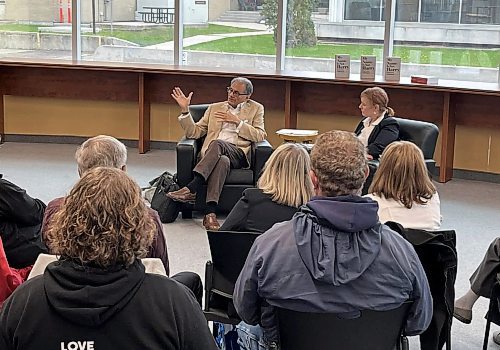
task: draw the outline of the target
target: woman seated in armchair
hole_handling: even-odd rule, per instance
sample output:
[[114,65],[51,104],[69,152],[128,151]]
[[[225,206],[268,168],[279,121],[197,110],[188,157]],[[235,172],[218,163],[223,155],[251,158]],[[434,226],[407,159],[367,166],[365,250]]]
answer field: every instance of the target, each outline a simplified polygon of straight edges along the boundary
[[360,103],[359,108],[364,119],[359,123],[354,132],[366,147],[369,159],[378,159],[386,147],[391,143],[399,139],[399,124],[394,117],[394,110],[388,106],[389,100],[387,93],[381,87],[372,87],[364,90],[360,96]]

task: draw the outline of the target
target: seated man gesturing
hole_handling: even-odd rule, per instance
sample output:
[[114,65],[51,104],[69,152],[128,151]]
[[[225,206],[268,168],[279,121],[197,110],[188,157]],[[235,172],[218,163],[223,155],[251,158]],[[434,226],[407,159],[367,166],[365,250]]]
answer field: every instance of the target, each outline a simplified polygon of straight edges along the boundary
[[220,226],[217,220],[215,212],[224,183],[230,168],[246,168],[250,166],[249,153],[252,142],[264,141],[266,135],[264,124],[264,109],[262,105],[250,99],[253,89],[252,83],[247,78],[237,77],[232,80],[230,87],[227,87],[228,101],[211,104],[201,119],[195,123],[189,112],[189,107],[193,92],[186,96],[180,88],[176,86],[171,95],[181,108],[180,123],[187,137],[196,139],[206,136],[200,153],[201,157],[194,169],[194,178],[189,184],[177,191],[168,194],[172,199],[181,202],[194,202],[197,193],[206,182],[207,186],[206,207],[203,225],[208,230],[217,230]]

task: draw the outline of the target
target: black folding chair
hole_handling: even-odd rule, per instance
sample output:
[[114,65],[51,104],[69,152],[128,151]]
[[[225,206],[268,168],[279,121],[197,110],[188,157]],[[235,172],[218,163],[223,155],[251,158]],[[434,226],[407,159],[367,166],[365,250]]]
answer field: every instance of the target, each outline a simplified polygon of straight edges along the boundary
[[385,222],[389,227],[400,234],[413,245],[424,269],[426,274],[433,299],[433,314],[431,322],[427,330],[420,335],[421,350],[430,350],[441,349],[446,343],[446,349],[451,350],[451,331],[455,294],[454,286],[457,272],[457,264],[456,235],[454,230],[430,231],[404,228],[400,223],[390,222]]
[[212,256],[212,260],[206,262],[205,279],[205,302],[204,313],[207,321],[211,321],[229,324],[238,324],[240,319],[236,312],[232,301],[235,283],[243,267],[250,249],[254,241],[260,234],[252,232],[214,231],[207,231],[208,239]]
[[403,332],[411,302],[406,302],[397,308],[387,311],[379,311],[363,310],[358,318],[346,318],[344,314],[322,313],[307,313],[277,308],[281,348],[285,350],[389,350],[397,349],[402,350],[408,350],[408,340]]
[[500,325],[500,282],[497,275],[497,280],[493,286],[491,292],[488,312],[486,316],[486,327],[484,337],[483,346],[483,350],[487,350],[489,338],[490,328],[491,322],[496,323],[494,324]]

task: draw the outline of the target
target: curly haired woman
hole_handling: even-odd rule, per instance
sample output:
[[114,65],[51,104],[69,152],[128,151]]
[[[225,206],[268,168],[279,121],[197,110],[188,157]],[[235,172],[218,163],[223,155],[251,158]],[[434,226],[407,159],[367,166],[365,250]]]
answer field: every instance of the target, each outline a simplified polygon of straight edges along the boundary
[[22,349],[122,349],[137,348],[160,349],[215,349],[215,345],[201,310],[192,294],[182,285],[164,276],[146,273],[140,259],[146,255],[155,231],[154,222],[148,214],[138,185],[120,169],[97,167],[86,172],[65,199],[61,210],[56,213],[48,229],[47,241],[51,249],[60,253],[60,260],[49,264],[42,276],[35,277],[19,287],[6,302],[0,314],[0,348],[5,350]]

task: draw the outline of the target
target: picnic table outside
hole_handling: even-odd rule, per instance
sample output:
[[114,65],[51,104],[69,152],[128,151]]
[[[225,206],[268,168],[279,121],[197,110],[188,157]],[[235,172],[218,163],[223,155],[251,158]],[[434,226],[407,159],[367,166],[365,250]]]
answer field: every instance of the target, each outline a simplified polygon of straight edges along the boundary
[[143,9],[145,11],[140,11],[137,13],[141,14],[142,21],[148,23],[154,23],[173,24],[175,15],[175,8],[171,7],[148,7],[144,6]]

